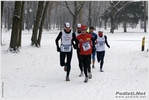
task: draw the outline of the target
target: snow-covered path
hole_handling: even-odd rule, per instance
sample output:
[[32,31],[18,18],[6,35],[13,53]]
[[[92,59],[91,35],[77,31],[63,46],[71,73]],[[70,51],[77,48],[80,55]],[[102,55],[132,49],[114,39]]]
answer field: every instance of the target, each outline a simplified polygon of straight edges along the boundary
[[[103,68],[104,72],[103,73],[99,72],[99,65],[96,60],[95,69],[92,69],[93,78],[87,83],[84,83],[84,77],[77,76],[80,74],[76,52],[75,49],[73,52],[71,73],[70,74],[70,82],[65,81],[65,73],[63,69],[59,64],[59,54],[56,50],[55,41],[57,34],[43,34],[41,48],[37,48],[29,46],[31,34],[23,34],[22,47],[19,54],[12,53],[6,52],[9,45],[10,44],[5,44],[7,45],[1,47],[1,75],[3,94],[3,99],[34,99],[39,98],[37,99],[58,100],[78,99],[81,100],[92,100],[96,99],[101,100],[107,99],[108,100],[112,100],[116,99],[116,92],[147,92],[148,90],[147,86],[148,82],[148,55],[146,51],[141,52],[141,40],[143,36],[148,36],[148,33],[139,33],[135,32],[125,33],[116,32],[115,34],[111,34],[107,32],[104,33],[108,36],[108,41],[111,47],[110,49],[106,48],[105,61]],[[9,43],[10,33],[5,33],[3,36],[3,41]],[[149,45],[146,43],[145,48]],[[130,100],[135,99],[134,97]],[[148,98],[143,98],[145,100]]]

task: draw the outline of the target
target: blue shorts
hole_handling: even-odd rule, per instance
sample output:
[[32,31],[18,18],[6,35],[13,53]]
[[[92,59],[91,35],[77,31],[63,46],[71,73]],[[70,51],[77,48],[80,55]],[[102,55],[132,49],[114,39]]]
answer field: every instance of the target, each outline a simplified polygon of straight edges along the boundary
[[95,56],[96,52],[93,52],[92,55],[92,60],[95,60]]

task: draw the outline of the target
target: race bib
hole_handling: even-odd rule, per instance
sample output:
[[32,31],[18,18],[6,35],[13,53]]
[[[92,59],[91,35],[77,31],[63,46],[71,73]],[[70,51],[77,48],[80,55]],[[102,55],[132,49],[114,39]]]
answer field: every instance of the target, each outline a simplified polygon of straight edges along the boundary
[[70,52],[71,50],[71,45],[61,45],[61,51],[66,52]]
[[99,43],[98,41],[98,46],[100,46],[104,45],[104,41],[100,41]]
[[86,51],[90,49],[91,47],[89,42],[86,42],[82,44],[84,52],[85,51]]

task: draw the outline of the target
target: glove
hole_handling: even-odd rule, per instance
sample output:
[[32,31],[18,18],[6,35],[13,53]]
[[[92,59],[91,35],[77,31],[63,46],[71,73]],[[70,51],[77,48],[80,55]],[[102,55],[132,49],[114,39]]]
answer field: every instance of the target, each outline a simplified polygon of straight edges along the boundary
[[60,48],[58,46],[57,48],[57,52],[60,52]]
[[110,45],[106,45],[108,46],[109,49],[110,47]]
[[93,46],[92,51],[93,54],[96,50],[95,46]]
[[77,49],[77,45],[73,45],[74,49]]

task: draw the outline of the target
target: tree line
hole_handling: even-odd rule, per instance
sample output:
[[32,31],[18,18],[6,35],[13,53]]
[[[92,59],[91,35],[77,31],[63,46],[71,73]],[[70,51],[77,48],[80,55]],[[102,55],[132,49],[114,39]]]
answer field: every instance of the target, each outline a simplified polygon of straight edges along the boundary
[[123,24],[124,30],[124,32],[127,32],[127,25],[135,26],[140,20],[145,23],[144,24],[144,32],[146,32],[146,22],[148,19],[147,12],[148,14],[148,1],[141,1],[137,2],[127,1],[1,1],[1,28],[5,28],[9,30],[12,29],[9,50],[13,52],[18,52],[20,47],[21,47],[21,42],[22,30],[31,30],[32,32],[31,42],[31,46],[40,47],[41,37],[42,39],[42,33],[43,29],[48,30],[55,29],[59,29],[59,30],[63,29],[63,26],[65,22],[70,22],[74,31],[76,30],[76,25],[77,23],[81,23],[85,24],[89,27],[91,26],[101,28],[105,27],[103,28],[111,27],[110,32],[114,34],[114,30],[119,27],[118,26],[119,24]]

